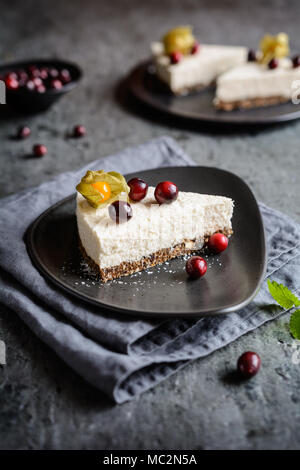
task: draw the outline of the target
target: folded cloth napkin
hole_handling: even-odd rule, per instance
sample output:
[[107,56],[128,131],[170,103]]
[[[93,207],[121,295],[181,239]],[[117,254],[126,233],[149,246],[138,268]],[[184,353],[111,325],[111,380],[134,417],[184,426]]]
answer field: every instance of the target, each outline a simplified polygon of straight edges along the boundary
[[[17,312],[24,322],[67,363],[83,377],[119,403],[129,400],[158,383],[192,360],[204,356],[229,343],[243,334],[274,318],[282,312],[274,306],[265,310],[265,305],[271,302],[265,281],[257,297],[244,310],[224,316],[201,319],[147,320],[122,316],[88,304],[62,292],[39,273],[32,264],[27,252],[23,237],[27,228],[37,216],[51,205],[74,192],[75,185],[87,169],[116,169],[124,174],[157,167],[195,165],[171,138],[162,137],[139,147],[128,149],[116,155],[94,162],[79,170],[62,174],[50,182],[5,198],[1,200],[0,217],[2,222],[0,228],[0,302]],[[261,204],[260,208],[265,223],[269,252],[267,276],[286,285],[296,293],[300,286],[300,256],[299,241],[300,227],[286,216]]]

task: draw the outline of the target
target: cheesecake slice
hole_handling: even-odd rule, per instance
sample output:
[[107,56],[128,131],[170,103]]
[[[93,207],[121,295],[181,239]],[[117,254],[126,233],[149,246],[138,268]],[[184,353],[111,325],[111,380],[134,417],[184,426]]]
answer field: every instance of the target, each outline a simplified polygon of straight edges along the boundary
[[215,45],[202,45],[192,54],[182,56],[181,60],[177,63],[173,64],[170,56],[165,53],[163,42],[156,42],[151,45],[152,54],[157,76],[161,81],[165,83],[174,94],[178,95],[185,94],[191,91],[201,89],[215,83],[218,76],[232,67],[244,63],[247,59],[247,49],[242,47]]
[[[300,67],[294,67],[291,59],[287,58],[283,58],[276,62],[277,67],[272,69],[269,65],[256,62],[250,62],[243,64],[237,66],[219,76],[217,80],[216,95],[214,103],[217,108],[222,110],[229,111],[239,108],[247,109],[254,107],[266,106],[279,103],[291,101],[294,95],[297,98],[296,80],[300,81]],[[299,91],[299,82],[298,84],[298,93]]]
[[149,187],[146,197],[138,203],[131,202],[133,216],[125,223],[117,224],[110,218],[107,206],[92,207],[86,199],[78,192],[77,197],[77,221],[80,244],[84,255],[91,265],[98,271],[103,282],[116,278],[134,273],[174,258],[203,248],[209,236],[219,231],[230,237],[232,231],[231,221],[233,210],[233,201],[228,197],[206,195],[179,191],[177,199],[170,204],[158,204],[154,196],[155,187]]

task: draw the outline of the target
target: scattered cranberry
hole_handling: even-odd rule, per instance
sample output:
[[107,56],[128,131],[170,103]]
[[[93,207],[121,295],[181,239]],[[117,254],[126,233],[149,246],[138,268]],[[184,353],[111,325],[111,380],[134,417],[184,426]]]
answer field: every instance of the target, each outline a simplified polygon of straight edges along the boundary
[[261,360],[258,354],[254,352],[250,351],[247,351],[240,356],[238,360],[237,366],[239,373],[243,375],[245,377],[249,378],[257,374],[257,373],[260,368],[261,364]]
[[164,181],[166,182],[161,182],[157,185],[154,193],[155,197],[155,198],[159,204],[163,204],[165,203],[169,204],[175,200],[177,199],[178,193],[178,189],[176,185],[172,182],[168,181]]
[[189,276],[190,277],[194,279],[202,277],[206,272],[207,270],[207,264],[205,260],[202,257],[198,256],[194,256],[187,260],[186,265],[186,271]]
[[179,51],[175,51],[177,52],[173,52],[170,57],[171,61],[172,64],[176,64],[180,62],[182,60],[183,56],[183,54]]
[[108,209],[110,218],[117,224],[123,223],[130,220],[133,216],[133,212],[130,204],[125,201],[118,200],[111,204]]
[[251,49],[248,52],[248,61],[251,62],[255,62],[256,60],[256,51],[255,51]]
[[33,146],[33,152],[36,157],[41,157],[47,154],[47,147],[45,145],[37,144]]
[[269,69],[274,69],[278,67],[279,63],[277,59],[276,58],[272,58],[274,59],[271,59],[268,65]]
[[292,59],[294,69],[295,68],[296,68],[300,66],[300,56],[298,55],[296,56]]
[[139,178],[133,178],[127,183],[130,188],[129,196],[131,200],[136,201],[140,201],[146,196],[148,189],[148,185],[146,182]]
[[82,137],[86,135],[86,128],[82,125],[76,125],[73,130],[73,135],[76,137]]
[[6,84],[7,89],[12,90],[17,90],[19,87],[19,81],[17,79],[8,77],[5,81],[5,86]]
[[18,130],[17,134],[18,138],[23,139],[24,139],[30,136],[31,132],[30,128],[27,126],[21,126]]
[[56,79],[55,79],[50,82],[50,87],[53,89],[60,90],[63,86],[62,82],[60,80]]
[[192,47],[191,52],[191,54],[195,54],[199,52],[200,48],[200,44],[197,42],[196,41]]
[[210,236],[208,243],[209,250],[216,254],[221,252],[225,250],[227,248],[228,244],[228,239],[224,234],[220,233],[215,233],[214,235]]

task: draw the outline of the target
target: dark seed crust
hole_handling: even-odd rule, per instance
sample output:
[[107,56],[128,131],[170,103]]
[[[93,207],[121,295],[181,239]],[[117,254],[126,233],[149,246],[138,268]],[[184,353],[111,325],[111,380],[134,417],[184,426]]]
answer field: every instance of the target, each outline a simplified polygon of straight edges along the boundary
[[[132,262],[123,262],[119,265],[108,268],[101,269],[87,254],[83,246],[79,236],[79,247],[83,256],[92,269],[99,274],[102,282],[106,282],[110,280],[129,275],[167,261],[174,258],[197,251],[197,244],[195,240],[187,240],[173,247],[160,250],[148,256],[142,258],[141,260]],[[222,230],[224,231],[218,231],[229,237],[233,234],[233,230]],[[205,246],[208,242],[209,236],[205,237]]]
[[290,100],[284,97],[276,96],[278,97],[260,98],[234,101],[232,102],[225,102],[221,100],[215,100],[215,107],[219,110],[227,111],[231,111],[235,109],[248,109],[257,107],[261,107],[279,104],[284,103],[290,101]]

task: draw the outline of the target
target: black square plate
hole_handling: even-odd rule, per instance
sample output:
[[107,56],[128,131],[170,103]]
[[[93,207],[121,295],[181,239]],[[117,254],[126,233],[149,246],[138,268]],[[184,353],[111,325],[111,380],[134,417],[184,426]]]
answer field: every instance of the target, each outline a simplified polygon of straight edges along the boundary
[[[100,282],[90,273],[82,259],[79,251],[75,212],[75,195],[68,197],[47,210],[32,224],[27,233],[27,244],[30,255],[34,263],[41,272],[63,290],[89,302],[98,305],[100,309],[106,308],[119,312],[139,316],[166,317],[185,316],[204,316],[229,313],[240,309],[250,302],[257,292],[265,274],[266,264],[266,250],[263,223],[257,203],[249,187],[236,175],[220,169],[205,167],[173,167],[139,172],[138,176],[155,186],[160,180],[173,180],[181,190],[231,197],[235,202],[233,221],[234,234],[231,238],[227,250],[219,255],[206,255],[209,269],[203,278],[193,281],[188,279],[185,270],[185,260],[180,258],[133,275],[104,283]],[[136,175],[127,175],[128,179]]]

